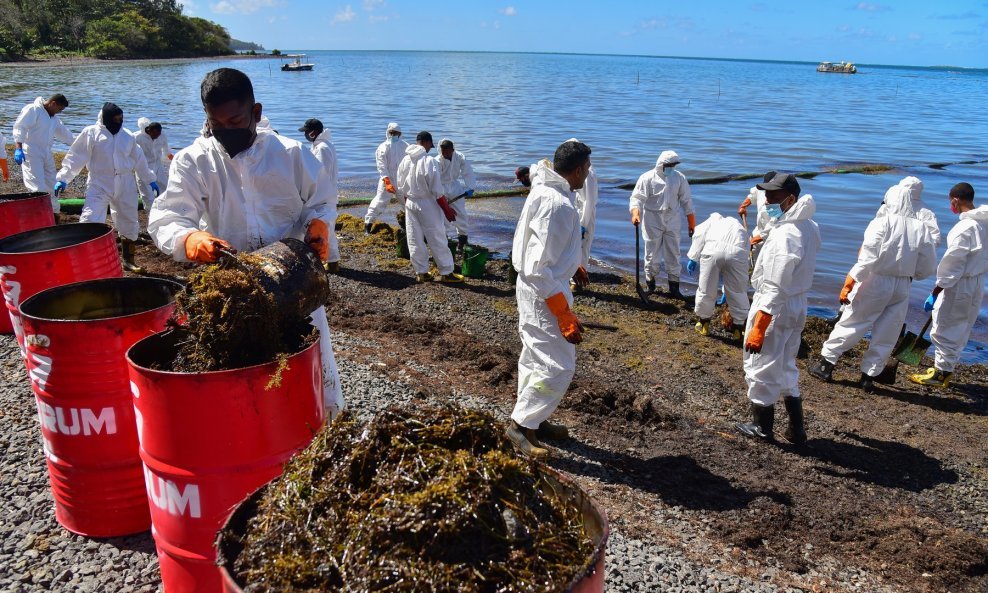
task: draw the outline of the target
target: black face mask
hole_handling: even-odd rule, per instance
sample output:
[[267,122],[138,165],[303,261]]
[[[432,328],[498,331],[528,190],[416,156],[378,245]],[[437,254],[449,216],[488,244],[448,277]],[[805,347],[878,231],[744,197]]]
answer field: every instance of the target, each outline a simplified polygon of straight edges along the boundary
[[102,108],[101,114],[103,125],[107,128],[110,133],[114,135],[118,133],[122,127],[122,121],[120,122],[115,121],[115,116],[122,116],[123,112],[118,106],[110,102],[106,102]]
[[231,158],[249,148],[253,143],[256,137],[256,133],[252,126],[254,122],[253,117],[247,128],[210,129],[211,134],[223,147]]

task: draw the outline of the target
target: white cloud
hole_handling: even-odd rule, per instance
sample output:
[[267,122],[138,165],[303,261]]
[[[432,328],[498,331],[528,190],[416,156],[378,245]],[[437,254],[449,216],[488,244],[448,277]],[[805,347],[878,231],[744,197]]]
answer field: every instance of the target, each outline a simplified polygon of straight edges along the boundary
[[211,5],[210,7],[213,12],[219,14],[248,14],[256,12],[263,8],[268,8],[278,6],[281,4],[280,0],[222,0],[219,2]]
[[362,5],[364,11],[368,12],[372,12],[377,9],[384,7],[384,0],[363,0]]
[[354,20],[357,15],[353,10],[351,5],[347,4],[344,9],[336,13],[332,19],[331,24],[335,24],[339,23],[350,22]]
[[517,11],[515,7],[511,6],[506,7],[497,11],[506,16],[512,17],[517,15]]
[[890,10],[890,7],[885,5],[866,2],[860,2],[854,6],[853,9],[862,11],[873,12],[882,12]]
[[501,25],[500,21],[496,20],[495,20],[493,24],[493,28],[498,31],[501,27]]
[[371,15],[368,19],[370,23],[375,24],[380,22],[384,22],[388,21],[391,17],[386,15]]

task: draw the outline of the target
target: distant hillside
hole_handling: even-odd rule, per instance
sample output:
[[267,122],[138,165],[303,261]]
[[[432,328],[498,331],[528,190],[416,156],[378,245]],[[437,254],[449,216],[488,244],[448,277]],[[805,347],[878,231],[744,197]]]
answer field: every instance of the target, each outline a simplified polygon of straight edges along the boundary
[[236,39],[231,39],[230,48],[235,51],[264,51],[265,48],[261,45],[256,43],[250,42],[241,41]]
[[194,57],[224,55],[232,53],[230,36],[224,27],[205,19],[182,15],[182,5],[175,0],[35,0],[29,2],[18,0],[0,0],[0,61],[18,60],[33,54],[78,55],[112,59]]

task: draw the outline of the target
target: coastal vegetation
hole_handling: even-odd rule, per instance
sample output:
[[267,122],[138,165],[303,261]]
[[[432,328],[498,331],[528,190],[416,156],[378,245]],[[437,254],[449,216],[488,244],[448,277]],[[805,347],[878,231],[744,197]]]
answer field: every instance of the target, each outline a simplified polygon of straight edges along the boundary
[[182,14],[182,5],[175,0],[0,0],[0,61],[20,60],[36,56],[80,56],[110,59],[199,57],[233,54],[232,40],[226,29],[215,22]]

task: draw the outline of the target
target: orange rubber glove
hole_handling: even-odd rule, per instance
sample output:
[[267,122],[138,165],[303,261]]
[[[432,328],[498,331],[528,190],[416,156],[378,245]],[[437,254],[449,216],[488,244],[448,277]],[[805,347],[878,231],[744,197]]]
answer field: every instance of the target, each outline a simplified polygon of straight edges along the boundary
[[2,158],[0,161],[0,173],[2,173],[2,179],[5,183],[9,181],[9,171],[8,162],[6,158]]
[[634,226],[638,226],[641,222],[640,211],[637,207],[631,210],[631,221]]
[[304,238],[304,242],[315,250],[319,255],[320,259],[324,262],[328,260],[329,238],[329,231],[328,226],[322,219],[314,218],[308,225]]
[[558,325],[565,339],[570,343],[577,344],[581,342],[584,329],[576,315],[570,308],[564,294],[561,292],[553,295],[546,299],[546,303],[550,311],[556,316]]
[[754,246],[762,242],[763,238],[759,235],[753,235],[751,239],[751,245]]
[[849,275],[847,275],[845,282],[841,291],[839,299],[841,304],[850,304],[849,294],[852,290],[855,285],[856,281]]
[[751,199],[746,197],[743,202],[739,205],[738,212],[739,216],[746,215],[746,210],[751,204]]
[[395,194],[396,190],[390,178],[386,176],[383,179],[385,190],[389,193]]
[[577,288],[582,289],[588,286],[590,283],[589,275],[583,266],[581,265],[573,276],[573,280]]
[[167,159],[170,161],[173,160],[174,156],[172,153],[168,153],[167,155]]
[[759,310],[756,313],[751,328],[748,332],[744,347],[746,351],[754,353],[760,353],[764,343],[765,333],[770,324],[772,319],[772,315]]
[[195,231],[186,236],[184,245],[187,259],[199,263],[211,263],[216,262],[220,254],[219,250],[223,249],[228,250],[233,250],[233,247],[227,242],[214,236],[210,233],[206,231]]
[[695,214],[687,214],[688,226],[688,233],[689,237],[693,236],[696,224],[695,219]]

